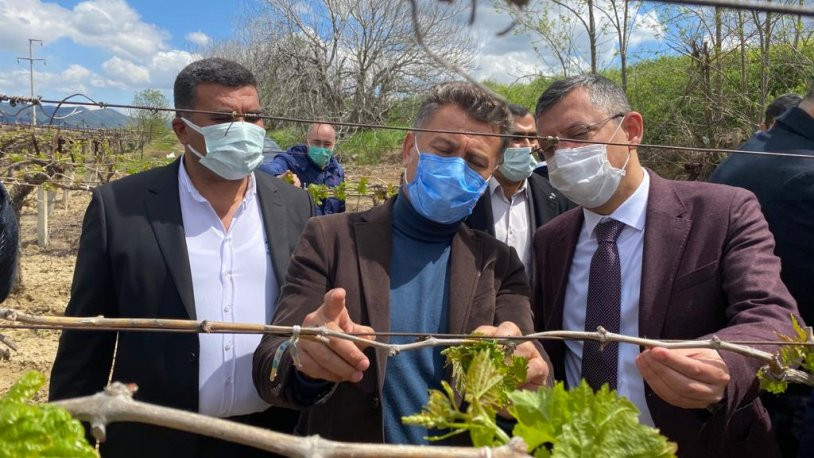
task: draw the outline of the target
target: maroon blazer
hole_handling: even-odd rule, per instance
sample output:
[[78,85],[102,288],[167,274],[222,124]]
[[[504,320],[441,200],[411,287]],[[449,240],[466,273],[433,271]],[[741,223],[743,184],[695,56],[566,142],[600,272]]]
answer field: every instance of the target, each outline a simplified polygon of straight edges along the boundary
[[[346,289],[346,304],[350,318],[379,332],[387,332],[390,327],[390,268],[392,248],[391,221],[393,199],[387,203],[362,213],[343,213],[310,219],[292,256],[273,321],[275,325],[300,325],[307,314],[317,309],[329,289],[341,287]],[[452,241],[450,256],[449,333],[469,333],[482,325],[496,325],[504,321],[514,321],[524,334],[532,332],[533,322],[529,301],[529,286],[523,265],[514,250],[485,233],[469,229],[463,223]],[[255,385],[262,398],[274,405],[303,409],[296,432],[300,434],[315,434],[334,440],[380,443],[384,441],[381,396],[388,357],[385,351],[368,348],[366,352],[372,363],[359,383],[338,383],[334,390],[314,405],[305,405],[297,396],[293,388],[294,369],[289,352],[284,353],[276,380],[269,380],[274,353],[287,338],[265,335],[255,353],[253,371]]]
[[[707,338],[714,334],[724,340],[775,340],[775,331],[792,334],[790,314],[799,315],[793,300],[780,278],[780,261],[773,253],[774,241],[754,194],[743,189],[706,183],[665,180],[649,170],[650,185],[646,214],[639,307],[639,328],[641,337],[669,339]],[[667,437],[678,443],[679,456],[757,456],[766,457],[779,455],[768,416],[757,396],[759,389],[755,376],[761,362],[730,352],[720,352],[732,375],[721,406],[714,414],[709,410],[680,409],[664,402],[645,384],[647,404],[655,424]],[[581,206],[563,214],[538,230],[534,238],[538,287],[534,299],[535,326],[538,331],[561,329],[565,294],[572,258],[583,222],[583,212]],[[545,341],[544,346],[552,362],[555,378],[564,380],[564,342]]]

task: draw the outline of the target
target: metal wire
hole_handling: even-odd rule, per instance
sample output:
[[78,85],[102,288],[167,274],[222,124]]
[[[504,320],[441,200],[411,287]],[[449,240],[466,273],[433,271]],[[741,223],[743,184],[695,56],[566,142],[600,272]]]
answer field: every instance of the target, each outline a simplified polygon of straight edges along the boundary
[[[422,132],[456,134],[457,135],[484,136],[515,139],[516,135],[481,132],[473,132],[383,125],[375,124],[320,120],[268,115],[261,113],[246,113],[188,109],[178,110],[171,108],[160,108],[144,106],[98,102],[83,94],[72,94],[69,98],[79,96],[92,100],[88,102],[68,101],[68,98],[60,100],[50,100],[39,97],[11,96],[0,93],[0,101],[7,100],[17,103],[28,103],[40,105],[44,103],[53,103],[92,106],[103,108],[124,108],[141,110],[174,112],[179,111],[194,113],[215,115],[249,119],[264,119],[278,121],[310,124],[315,123],[359,128],[393,130],[409,132]],[[795,153],[738,150],[734,149],[708,148],[653,144],[636,144],[609,142],[605,141],[575,139],[549,136],[536,138],[542,143],[548,144],[561,142],[649,148],[698,153],[737,154],[808,159],[814,159],[814,155]]]

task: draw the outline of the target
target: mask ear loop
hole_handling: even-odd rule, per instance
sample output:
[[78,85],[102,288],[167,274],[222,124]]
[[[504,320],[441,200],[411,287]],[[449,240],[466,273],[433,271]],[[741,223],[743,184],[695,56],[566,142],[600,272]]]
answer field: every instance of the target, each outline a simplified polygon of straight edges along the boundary
[[[628,164],[631,157],[630,146],[628,141],[628,147],[627,145],[628,153],[628,154],[625,162],[621,168],[616,170],[620,170],[620,174],[623,176],[626,176],[626,168]],[[625,117],[623,117],[622,121],[620,121],[617,127],[617,128],[611,138],[612,141],[621,128],[622,124],[623,124]]]

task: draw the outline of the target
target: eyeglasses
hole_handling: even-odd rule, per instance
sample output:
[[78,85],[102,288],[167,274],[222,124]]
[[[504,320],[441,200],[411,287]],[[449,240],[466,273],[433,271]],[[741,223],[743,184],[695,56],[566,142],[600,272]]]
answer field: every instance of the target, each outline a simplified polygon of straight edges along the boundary
[[[617,113],[592,124],[586,125],[578,125],[571,128],[562,135],[557,137],[562,139],[561,141],[573,140],[582,141],[588,141],[593,137],[593,133],[599,130],[608,122],[613,119],[624,117],[626,113]],[[538,151],[547,154],[553,154],[559,142],[555,139],[550,139],[540,138],[541,145]]]

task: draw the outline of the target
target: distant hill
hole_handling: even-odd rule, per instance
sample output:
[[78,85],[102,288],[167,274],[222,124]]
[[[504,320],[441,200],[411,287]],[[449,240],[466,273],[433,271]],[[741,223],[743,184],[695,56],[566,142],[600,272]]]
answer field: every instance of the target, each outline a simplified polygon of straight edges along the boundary
[[[86,107],[78,107],[62,105],[57,112],[56,117],[60,118],[72,114],[76,108],[76,113],[64,119],[54,119],[53,125],[58,125],[72,127],[95,128],[116,128],[129,126],[132,118],[112,109],[99,109],[91,110]],[[0,123],[15,124],[30,124],[32,109],[21,110],[22,106],[13,107],[3,101],[0,105]],[[56,106],[45,105],[36,109],[37,124],[48,124]]]

